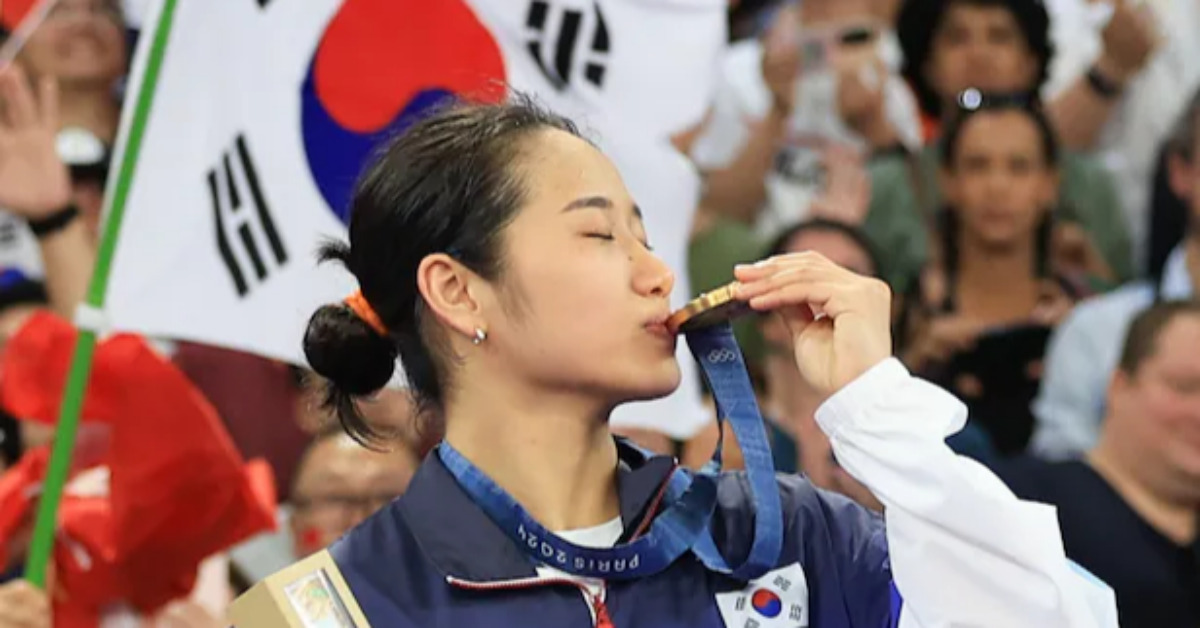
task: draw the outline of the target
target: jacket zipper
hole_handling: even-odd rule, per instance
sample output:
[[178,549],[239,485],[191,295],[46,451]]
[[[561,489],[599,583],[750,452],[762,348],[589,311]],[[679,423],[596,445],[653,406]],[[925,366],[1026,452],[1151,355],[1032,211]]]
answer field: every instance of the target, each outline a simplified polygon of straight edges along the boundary
[[[604,598],[604,590],[597,594],[592,594],[584,584],[570,579],[533,577],[491,582],[475,582],[464,580],[448,575],[445,580],[451,585],[465,590],[484,591],[513,590],[534,588],[540,586],[571,586],[580,590],[594,615],[594,628],[616,628],[608,611]],[[650,503],[646,516],[630,538],[635,539],[645,533],[659,508],[666,492],[671,476],[679,466],[675,464]]]
[[593,594],[585,584],[565,578],[549,578],[533,577],[494,582],[473,582],[459,579],[449,575],[446,579],[450,585],[466,590],[481,591],[494,591],[527,589],[543,586],[570,586],[580,590],[594,615],[594,621],[593,628],[616,628],[612,621],[604,600],[603,590],[599,593]]

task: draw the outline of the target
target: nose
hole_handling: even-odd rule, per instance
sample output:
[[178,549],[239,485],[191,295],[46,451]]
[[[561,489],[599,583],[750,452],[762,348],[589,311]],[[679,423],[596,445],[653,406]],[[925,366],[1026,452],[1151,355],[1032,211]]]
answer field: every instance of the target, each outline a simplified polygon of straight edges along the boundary
[[986,41],[975,38],[960,52],[966,58],[966,66],[972,74],[974,82],[978,82],[990,72],[992,68],[995,51]]
[[1011,176],[1004,168],[993,166],[987,174],[985,181],[990,196],[994,197],[1006,197],[1012,185]]
[[674,273],[664,261],[652,252],[639,245],[633,254],[633,261],[635,266],[634,279],[634,288],[639,294],[649,297],[669,297],[675,281]]

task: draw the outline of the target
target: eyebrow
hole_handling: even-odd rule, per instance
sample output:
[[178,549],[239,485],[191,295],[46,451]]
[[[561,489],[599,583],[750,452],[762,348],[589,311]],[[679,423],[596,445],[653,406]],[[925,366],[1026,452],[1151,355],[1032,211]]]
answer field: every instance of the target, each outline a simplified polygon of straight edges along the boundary
[[[575,210],[591,208],[610,210],[614,208],[614,203],[609,198],[601,196],[591,196],[587,197],[582,197],[567,204],[562,211],[567,212]],[[633,213],[637,218],[642,219],[643,214],[640,208],[635,204],[633,207]]]

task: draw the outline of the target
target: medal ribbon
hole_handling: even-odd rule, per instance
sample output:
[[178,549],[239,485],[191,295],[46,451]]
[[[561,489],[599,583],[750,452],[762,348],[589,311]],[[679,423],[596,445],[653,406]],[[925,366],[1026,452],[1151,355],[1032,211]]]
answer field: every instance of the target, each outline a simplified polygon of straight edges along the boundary
[[459,484],[496,525],[508,535],[536,563],[546,565],[576,576],[612,580],[636,579],[659,573],[690,550],[709,568],[748,582],[775,568],[782,543],[783,518],[779,491],[765,429],[739,347],[728,322],[686,333],[689,349],[698,360],[716,401],[719,426],[728,421],[742,451],[755,506],[755,536],[745,562],[731,568],[714,545],[709,526],[717,500],[717,477],[720,471],[723,431],[712,459],[697,473],[677,469],[669,481],[665,510],[654,519],[647,533],[631,542],[608,548],[587,548],[570,543],[542,527],[514,499],[446,442],[439,444],[437,454]]

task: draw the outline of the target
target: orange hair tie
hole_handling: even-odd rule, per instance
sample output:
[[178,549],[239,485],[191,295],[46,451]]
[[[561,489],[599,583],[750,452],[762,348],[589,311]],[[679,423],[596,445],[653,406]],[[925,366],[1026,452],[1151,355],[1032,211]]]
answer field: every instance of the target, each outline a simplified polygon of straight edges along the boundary
[[366,299],[360,290],[353,293],[344,300],[345,304],[364,322],[381,336],[386,336],[388,332],[386,327],[378,315]]

